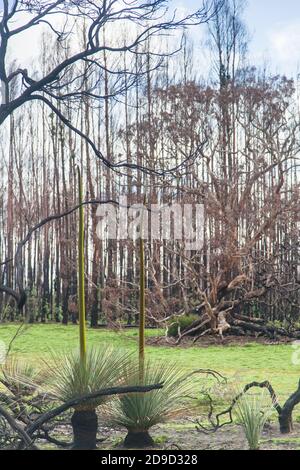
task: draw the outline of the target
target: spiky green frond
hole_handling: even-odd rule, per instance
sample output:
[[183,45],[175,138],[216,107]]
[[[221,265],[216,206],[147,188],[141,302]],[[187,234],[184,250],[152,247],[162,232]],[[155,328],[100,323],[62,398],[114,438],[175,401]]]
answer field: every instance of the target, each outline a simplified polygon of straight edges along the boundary
[[[148,393],[130,394],[123,396],[109,404],[108,414],[109,420],[113,425],[122,426],[133,432],[147,430],[156,424],[164,422],[184,411],[188,407],[187,396],[191,393],[192,387],[191,380],[186,378],[176,366],[154,363],[148,361],[145,365],[144,370],[144,377],[143,384],[165,383],[161,390],[155,390]],[[133,366],[126,371],[124,378],[126,385],[136,385],[141,383],[139,374],[133,372],[135,367]]]
[[272,413],[273,409],[272,402],[271,404],[268,396],[267,398],[264,392],[263,392],[259,394],[243,394],[238,400],[234,408],[238,419],[244,429],[245,435],[251,450],[257,450],[259,447],[259,442],[265,424]]
[[[128,363],[130,355],[125,351],[106,345],[88,350],[85,362],[81,361],[80,353],[76,352],[68,353],[59,358],[54,356],[52,364],[48,365],[49,375],[49,388],[52,394],[61,401],[65,402],[73,398],[76,398],[100,390],[100,389],[118,385],[122,381],[123,373]],[[99,406],[105,401],[105,397],[101,397],[96,402],[90,403],[86,406],[92,408]]]
[[5,363],[1,366],[0,373],[0,381],[14,396],[24,396],[33,394],[45,380],[45,374],[38,368],[32,364],[25,361],[14,356],[9,356]]

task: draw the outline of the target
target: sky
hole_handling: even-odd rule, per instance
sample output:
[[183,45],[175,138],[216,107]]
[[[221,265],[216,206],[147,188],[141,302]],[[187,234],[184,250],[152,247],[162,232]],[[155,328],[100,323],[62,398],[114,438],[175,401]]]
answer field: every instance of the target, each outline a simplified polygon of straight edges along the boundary
[[291,73],[300,71],[300,0],[249,0],[246,17],[247,22],[252,38],[250,49],[251,54],[259,59],[269,59],[280,72]]
[[[300,71],[300,0],[248,0],[244,15],[244,19],[248,29],[250,37],[249,50],[249,62],[261,65],[267,64],[270,69],[275,73],[282,73],[294,76]],[[183,8],[190,12],[197,9],[201,4],[201,0],[171,0],[170,4]],[[195,40],[195,48],[203,47],[197,39],[198,32],[196,30],[191,33]]]
[[[251,39],[249,45],[249,63],[261,66],[267,65],[269,70],[273,73],[280,73],[295,77],[300,71],[300,0],[248,0],[244,16],[245,22],[248,28]],[[205,67],[205,55],[203,41],[205,31],[205,27],[198,26],[190,29],[190,35],[193,39],[195,52],[194,56],[199,59],[196,62],[195,67]],[[38,42],[36,37],[36,33],[31,32],[32,37],[21,37],[16,43],[14,48],[17,56],[23,58],[20,63],[27,61],[29,54],[32,54]],[[196,10],[201,7],[202,0],[169,0],[170,9],[174,8],[178,8],[180,14],[186,14]],[[2,0],[0,0],[0,11],[2,4]]]

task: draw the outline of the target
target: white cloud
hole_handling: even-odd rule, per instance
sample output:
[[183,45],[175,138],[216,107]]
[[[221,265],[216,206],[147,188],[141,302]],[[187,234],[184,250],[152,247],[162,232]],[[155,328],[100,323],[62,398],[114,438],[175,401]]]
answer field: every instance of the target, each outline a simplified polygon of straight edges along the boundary
[[282,24],[278,23],[275,30],[270,31],[268,34],[268,39],[270,47],[271,58],[277,61],[283,70],[296,71],[300,63],[300,20],[289,23]]

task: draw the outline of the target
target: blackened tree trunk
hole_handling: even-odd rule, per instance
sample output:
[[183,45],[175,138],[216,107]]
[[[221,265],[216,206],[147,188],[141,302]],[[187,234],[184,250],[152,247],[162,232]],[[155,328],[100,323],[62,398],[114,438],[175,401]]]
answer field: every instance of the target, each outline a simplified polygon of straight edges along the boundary
[[288,398],[281,410],[279,414],[279,419],[280,431],[282,434],[286,434],[290,433],[293,429],[293,423],[292,414],[294,409],[296,405],[300,403],[300,380],[299,382],[298,389]]
[[68,307],[69,287],[67,284],[66,280],[64,278],[63,282],[62,293],[62,324],[67,325],[68,323],[69,314]]
[[289,434],[293,430],[292,411],[293,410],[289,410],[287,413],[287,409],[284,413],[283,411],[279,416],[279,418],[280,432],[283,434]]
[[154,442],[147,429],[143,431],[129,431],[124,441],[124,447],[129,448],[143,448],[154,447]]
[[92,298],[91,317],[90,324],[92,328],[97,328],[98,326],[98,290],[95,286],[92,291],[93,296]]
[[73,443],[72,450],[92,450],[96,449],[96,440],[98,424],[98,419],[95,410],[75,410],[72,416],[71,421],[72,426],[73,430]]

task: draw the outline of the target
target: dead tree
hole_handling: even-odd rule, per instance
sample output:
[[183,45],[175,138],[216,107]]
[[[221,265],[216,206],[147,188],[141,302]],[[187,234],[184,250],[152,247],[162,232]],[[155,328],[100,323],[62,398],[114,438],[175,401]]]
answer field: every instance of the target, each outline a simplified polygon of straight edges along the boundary
[[[129,4],[125,1],[117,2],[113,0],[97,2],[86,0],[79,2],[71,0],[50,2],[46,0],[37,1],[15,0],[11,2],[4,0],[0,16],[0,84],[1,88],[0,125],[6,125],[7,119],[26,104],[38,102],[51,113],[50,120],[55,116],[59,127],[65,128],[82,140],[108,170],[153,172],[158,175],[164,175],[164,169],[148,168],[127,158],[117,161],[104,154],[88,129],[82,127],[72,120],[70,110],[79,103],[88,100],[91,106],[98,106],[99,101],[105,101],[122,95],[149,71],[149,57],[153,58],[151,68],[156,69],[160,64],[162,54],[157,54],[155,50],[147,50],[147,55],[143,54],[143,45],[149,42],[151,38],[170,33],[176,29],[190,25],[206,23],[216,13],[217,4],[211,2],[205,3],[196,13],[184,18],[178,18],[176,14],[168,16],[165,0],[154,0],[147,2],[136,0]],[[54,63],[43,58],[43,67],[37,69],[33,66],[21,69],[16,63],[8,66],[8,50],[14,39],[42,28],[50,34],[49,42],[54,38],[57,48],[64,50],[64,55],[58,54]],[[17,296],[8,279],[8,286],[2,286],[2,291],[16,298],[20,310],[26,301],[21,275],[16,282],[19,290]],[[130,26],[131,33],[118,44],[114,34],[104,40],[104,30],[113,31],[121,24]],[[70,39],[77,24],[84,24],[82,40],[70,43]],[[47,281],[49,267],[45,263],[43,288],[49,301],[49,288]],[[108,54],[116,58],[114,66],[110,66],[105,58]],[[111,80],[110,91],[106,85],[102,87],[103,75]],[[122,56],[125,52],[128,57],[127,63],[120,67]],[[13,223],[10,216],[9,224]]]
[[[173,86],[166,90],[159,90],[160,95],[174,103],[174,112],[164,112],[162,117],[165,143],[177,153],[196,148],[203,134],[207,136],[206,146],[198,148],[198,158],[188,170],[192,175],[194,185],[187,181],[186,173],[177,175],[176,186],[171,184],[169,189],[178,192],[183,202],[190,197],[204,207],[203,246],[201,250],[186,254],[185,244],[174,244],[169,251],[180,259],[182,269],[176,280],[183,290],[191,292],[186,311],[198,313],[200,319],[182,332],[182,337],[191,333],[199,336],[212,333],[222,336],[224,332],[243,334],[250,333],[256,335],[299,337],[299,331],[268,326],[262,317],[248,312],[251,304],[263,305],[270,292],[277,293],[287,305],[289,296],[299,293],[299,283],[296,272],[291,271],[293,278],[287,280],[282,268],[282,261],[290,251],[297,252],[297,222],[299,218],[299,183],[291,176],[296,171],[299,148],[299,121],[293,107],[294,84],[284,77],[262,78],[244,70],[245,75],[230,86],[232,91],[198,87],[194,84]],[[224,106],[230,108],[233,100],[237,104],[236,125],[230,128],[230,135],[238,134],[234,147],[230,144],[229,152],[235,160],[230,173],[224,170],[224,147],[222,134],[213,130],[222,128],[224,117]],[[283,230],[290,232],[291,241],[281,235]]]
[[[81,2],[56,0],[55,2],[14,0],[11,5],[8,0],[4,0],[0,24],[0,76],[2,95],[2,102],[0,106],[0,126],[15,111],[27,102],[41,101],[56,115],[62,123],[86,141],[99,159],[109,168],[130,168],[143,170],[139,166],[125,161],[112,163],[109,158],[101,153],[96,144],[82,129],[71,123],[62,108],[86,97],[95,100],[108,98],[107,93],[97,91],[101,85],[102,71],[115,77],[113,90],[109,96],[117,96],[123,93],[126,87],[130,87],[144,72],[145,65],[142,61],[138,72],[129,68],[113,70],[107,68],[103,59],[103,52],[117,55],[126,52],[134,57],[137,49],[155,35],[159,35],[188,25],[206,23],[214,13],[214,8],[211,4],[204,6],[194,14],[182,19],[177,19],[175,15],[165,22],[160,21],[163,13],[166,13],[164,0],[154,0],[146,3],[136,0],[128,5],[128,2],[102,1],[99,5],[87,0]],[[69,38],[75,21],[86,21],[84,47],[79,50],[71,50],[68,56],[41,76],[41,71],[23,69],[7,70],[7,53],[9,45],[14,38],[41,25],[47,27],[61,45]],[[116,27],[123,22],[138,29],[133,38],[128,37],[125,43],[119,45],[113,40],[103,42],[103,30]],[[70,73],[81,63],[86,64],[85,73],[70,77]],[[20,12],[25,15],[25,19],[21,24],[18,20]],[[87,87],[87,77],[92,78]],[[72,90],[68,89],[71,82]],[[64,28],[59,27],[63,22]],[[150,52],[154,57],[155,52]],[[14,88],[14,96],[11,95]]]

